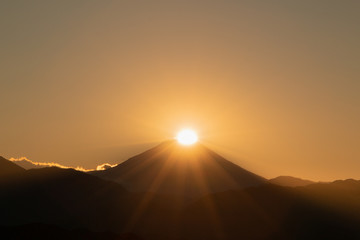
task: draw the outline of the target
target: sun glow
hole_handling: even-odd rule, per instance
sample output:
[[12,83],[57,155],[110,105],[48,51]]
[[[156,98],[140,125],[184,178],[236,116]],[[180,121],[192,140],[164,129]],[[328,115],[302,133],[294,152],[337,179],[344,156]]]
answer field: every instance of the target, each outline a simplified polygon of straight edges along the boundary
[[180,144],[185,145],[191,145],[197,142],[198,141],[198,137],[195,131],[188,129],[184,129],[180,131],[179,131],[176,137],[177,140]]

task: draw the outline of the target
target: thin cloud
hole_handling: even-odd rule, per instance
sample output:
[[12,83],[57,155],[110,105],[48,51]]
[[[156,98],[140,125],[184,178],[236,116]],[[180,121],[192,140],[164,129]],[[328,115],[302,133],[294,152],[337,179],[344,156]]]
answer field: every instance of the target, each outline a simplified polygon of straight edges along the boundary
[[118,165],[117,164],[111,165],[113,164],[105,163],[104,164],[98,165],[96,169],[97,171],[106,170],[114,167]]
[[[78,171],[88,172],[91,171],[95,171],[95,169],[90,169],[86,169],[80,166],[74,167],[62,165],[58,163],[52,162],[36,162],[29,159],[25,157],[22,157],[18,158],[10,158],[9,160],[26,169],[38,168],[51,167],[56,167],[66,169],[74,169]],[[103,163],[105,164],[97,165],[96,170],[100,171],[101,170],[105,170],[113,167],[116,166],[108,163]]]

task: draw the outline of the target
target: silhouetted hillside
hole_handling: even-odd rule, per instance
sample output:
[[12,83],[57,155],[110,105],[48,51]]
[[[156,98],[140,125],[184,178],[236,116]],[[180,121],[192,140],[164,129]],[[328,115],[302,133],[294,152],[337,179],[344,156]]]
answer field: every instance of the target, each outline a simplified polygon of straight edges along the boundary
[[[23,234],[44,236],[51,235],[61,236],[66,239],[106,239],[130,237],[152,240],[232,240],[245,239],[260,240],[337,239],[345,240],[360,239],[360,206],[359,202],[360,182],[355,180],[337,181],[327,184],[313,184],[303,187],[290,188],[264,183],[258,186],[213,193],[191,200],[172,194],[136,193],[130,192],[120,185],[73,169],[45,168],[25,171],[8,180],[0,179],[0,225],[4,233],[19,236]],[[209,160],[202,158],[193,160],[209,171],[208,175],[202,175],[205,182],[212,176],[218,176],[218,164],[232,176],[238,172],[242,174],[247,173],[222,159],[216,162],[217,155],[209,155],[215,159]],[[141,174],[153,174],[152,161],[163,161],[165,165],[170,163],[162,158],[146,160],[143,155],[131,159],[129,169],[134,170],[132,160],[143,169],[138,177],[141,182]],[[182,170],[181,174],[194,169],[190,167]],[[193,156],[191,152],[180,156]],[[154,156],[154,151],[145,155]],[[183,163],[190,159],[182,158]],[[156,156],[163,157],[163,152]],[[143,162],[150,161],[149,165]],[[242,179],[242,175],[237,179]]]
[[189,196],[198,196],[210,193],[224,191],[232,189],[240,189],[266,183],[265,179],[250,172],[227,160],[210,150],[200,144],[196,144],[192,146],[181,146],[175,141],[167,141],[143,153],[131,158],[115,167],[104,171],[93,172],[92,174],[103,178],[118,182],[131,191],[138,192],[151,192],[165,194],[175,194]]
[[141,240],[143,239],[134,234],[120,234],[120,235],[108,232],[94,232],[84,229],[67,229],[51,225],[41,224],[36,224],[32,223],[34,224],[29,224],[17,226],[0,226],[1,237],[2,239],[21,240],[26,239],[47,240],[51,239],[52,240],[79,240],[83,239],[90,240]]
[[288,176],[281,176],[268,180],[270,183],[282,186],[292,187],[305,186],[315,183],[315,182],[308,180],[306,180],[299,178]]
[[10,183],[4,184],[0,183],[0,189],[1,203],[0,208],[2,212],[0,222],[4,224],[34,222],[52,223],[66,226],[89,227],[101,230],[108,227],[102,225],[100,219],[104,216],[111,217],[113,211],[111,206],[114,205],[113,200],[123,197],[128,197],[128,192],[118,184],[104,181],[90,175],[70,169],[49,168],[29,170]]
[[348,180],[339,180],[329,183],[322,183],[314,184],[304,187],[300,187],[296,189],[301,192],[306,195],[306,196],[315,200],[322,205],[332,209],[336,209],[344,212],[355,217],[360,217],[360,180],[346,179]]
[[11,176],[15,174],[19,174],[20,173],[25,172],[25,170],[19,166],[12,162],[6,159],[1,156],[0,157],[0,178],[8,177]]
[[257,187],[253,187],[245,190],[237,191],[229,191],[210,195],[199,200],[187,207],[184,213],[182,236],[191,239],[309,239],[360,239],[360,216],[353,218],[342,212],[323,206],[316,201],[300,192],[295,189],[285,188],[277,186],[267,185]]
[[118,233],[136,232],[144,236],[151,234],[155,239],[164,234],[172,231],[170,224],[174,215],[179,214],[179,205],[172,199],[165,196],[157,196],[145,193],[139,194],[130,193],[117,183],[103,180],[91,175],[71,169],[61,169],[54,167],[28,170],[11,181],[0,181],[0,225],[15,225],[31,223],[42,223],[67,227],[85,228],[94,231],[110,231]]
[[19,166],[27,170],[37,168],[43,168],[48,167],[50,166],[42,165],[37,165],[32,162],[31,161],[26,159],[24,159],[15,161],[12,162]]

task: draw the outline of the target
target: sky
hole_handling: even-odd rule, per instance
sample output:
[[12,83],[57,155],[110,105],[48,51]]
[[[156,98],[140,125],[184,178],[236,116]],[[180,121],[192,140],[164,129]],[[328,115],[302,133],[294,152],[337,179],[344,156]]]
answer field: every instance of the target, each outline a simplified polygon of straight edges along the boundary
[[201,142],[230,160],[251,171],[268,178],[287,175],[322,181],[350,178],[360,179],[360,46],[360,0],[314,0],[290,1],[286,0],[202,1],[79,1],[22,1],[6,0],[0,2],[0,155],[9,158],[25,157],[37,162],[55,162],[63,165],[93,168],[105,162],[115,164],[173,137],[180,128],[189,127],[197,131]]

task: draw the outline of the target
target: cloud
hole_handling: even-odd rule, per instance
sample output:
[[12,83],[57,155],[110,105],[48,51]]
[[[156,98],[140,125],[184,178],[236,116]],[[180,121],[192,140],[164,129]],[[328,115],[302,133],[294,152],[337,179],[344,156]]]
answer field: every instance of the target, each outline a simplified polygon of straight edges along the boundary
[[[86,169],[80,166],[74,167],[62,165],[58,163],[52,162],[36,162],[29,159],[25,157],[21,157],[19,158],[10,158],[9,160],[24,168],[25,169],[42,168],[49,167],[56,167],[66,169],[74,169],[76,170],[86,172],[93,171],[96,169]],[[97,171],[104,170],[114,167],[117,164],[113,165],[108,163],[103,163],[105,164],[98,165],[96,168]]]
[[104,164],[98,165],[96,169],[97,171],[106,170],[114,167],[118,165],[117,164],[111,165],[113,164],[105,163]]

